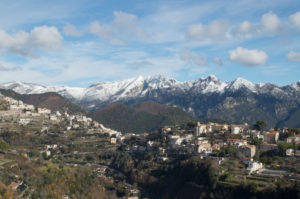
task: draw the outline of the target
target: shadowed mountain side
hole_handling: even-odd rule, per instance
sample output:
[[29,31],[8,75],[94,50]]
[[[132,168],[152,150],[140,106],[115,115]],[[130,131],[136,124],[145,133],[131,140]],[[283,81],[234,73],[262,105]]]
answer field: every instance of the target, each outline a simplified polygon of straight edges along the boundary
[[130,133],[128,132],[137,133],[148,132],[156,129],[164,125],[179,124],[185,123],[191,121],[196,121],[196,118],[193,118],[192,116],[180,109],[175,107],[171,107],[166,105],[162,105],[152,101],[146,101],[131,107],[125,105],[120,103],[114,104],[109,105],[103,109],[95,111],[90,114],[93,118],[106,126],[110,128],[118,130],[125,133]]

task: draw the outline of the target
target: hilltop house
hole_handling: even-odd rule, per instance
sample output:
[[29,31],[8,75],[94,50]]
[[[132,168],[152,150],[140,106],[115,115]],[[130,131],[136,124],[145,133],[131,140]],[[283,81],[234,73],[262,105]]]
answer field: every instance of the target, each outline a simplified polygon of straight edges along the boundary
[[200,122],[197,122],[197,125],[194,130],[194,135],[196,136],[200,136],[202,134],[206,134],[207,133],[207,129],[205,124],[200,124]]
[[300,135],[293,135],[295,136],[288,137],[287,140],[288,143],[299,143],[300,141]]
[[229,145],[239,147],[240,146],[249,144],[247,142],[247,140],[239,139],[227,139],[228,146]]
[[38,108],[38,113],[43,114],[51,114],[51,110],[44,108]]
[[241,130],[241,127],[236,125],[231,125],[231,134],[239,134]]
[[276,144],[278,140],[279,136],[279,132],[278,131],[275,131],[271,132],[266,132],[264,135],[264,141],[269,144]]
[[249,162],[249,164],[246,171],[247,171],[248,174],[250,174],[256,171],[262,170],[263,168],[263,164],[259,162],[258,162],[253,161]]

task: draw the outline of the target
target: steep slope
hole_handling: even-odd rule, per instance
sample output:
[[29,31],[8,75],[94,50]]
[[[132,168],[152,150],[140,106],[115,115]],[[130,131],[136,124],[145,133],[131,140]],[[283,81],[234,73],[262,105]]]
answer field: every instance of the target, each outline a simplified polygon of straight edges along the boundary
[[160,123],[161,118],[155,116],[149,113],[138,111],[133,108],[127,106],[123,104],[111,104],[101,110],[94,111],[89,115],[95,120],[101,123],[110,128],[126,133],[139,133],[154,130],[158,123]]
[[189,121],[195,121],[197,120],[187,113],[175,107],[171,107],[164,105],[159,104],[152,101],[147,101],[132,107],[127,106],[123,104],[113,104],[109,105],[103,109],[92,112],[90,115],[92,117],[106,126],[126,133],[131,132],[137,133],[148,132],[156,129],[160,127],[165,125],[178,124],[185,123]]
[[8,90],[0,89],[0,93],[1,93],[6,96],[11,97],[18,100],[22,100],[24,103],[33,105],[37,107],[43,108],[47,108],[53,111],[58,111],[56,110],[63,111],[67,111],[70,113],[87,113],[77,105],[72,103],[58,94],[57,93],[53,93],[31,94],[19,94],[11,90]]

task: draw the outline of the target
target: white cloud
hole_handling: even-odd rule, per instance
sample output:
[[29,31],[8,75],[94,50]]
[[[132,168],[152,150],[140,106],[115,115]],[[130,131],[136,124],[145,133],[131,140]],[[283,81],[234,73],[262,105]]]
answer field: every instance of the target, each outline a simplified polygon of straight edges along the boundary
[[248,21],[244,21],[236,26],[232,28],[231,35],[241,37],[247,39],[254,37],[258,37],[273,36],[280,32],[283,32],[285,27],[284,26],[284,25],[276,14],[270,12],[262,15],[261,19],[261,23],[257,24],[254,24]]
[[113,45],[127,45],[127,42],[121,40],[115,39],[114,39],[109,42]]
[[289,15],[289,19],[294,26],[300,31],[300,12],[298,12],[294,14],[290,16]]
[[31,43],[39,48],[51,50],[56,50],[61,47],[61,43],[62,37],[60,33],[58,31],[56,27],[40,26],[41,27],[36,27],[31,31],[29,39],[30,43]]
[[228,30],[228,26],[227,22],[218,20],[216,20],[214,21],[206,26],[205,26],[202,24],[194,24],[190,25],[187,34],[188,38],[192,40],[196,40],[215,39],[220,40],[225,39],[227,30]]
[[9,67],[3,66],[5,65],[0,64],[0,71],[8,72],[11,71],[17,71],[22,70],[22,68],[18,66]]
[[148,37],[146,33],[137,25],[137,19],[138,19],[136,15],[131,14],[119,11],[120,12],[115,12],[113,13],[115,18],[114,19],[113,24],[112,24],[118,33],[116,34],[124,34],[127,36],[134,36],[142,38],[146,38]]
[[109,27],[107,27],[100,25],[98,21],[95,21],[91,23],[88,29],[89,29],[89,32],[103,38],[108,38],[112,37],[112,33],[110,32]]
[[61,48],[61,42],[63,38],[59,32],[56,27],[50,26],[52,27],[46,26],[40,26],[36,27],[28,33],[24,31],[20,31],[14,34],[10,35],[4,31],[0,29],[0,48],[19,54],[23,56],[36,56],[34,52],[36,48],[37,49],[48,50],[57,50]]
[[111,44],[116,45],[125,45],[128,43],[123,40],[141,40],[148,39],[148,35],[139,27],[137,23],[138,17],[135,15],[119,11],[121,12],[113,12],[114,16],[114,20],[106,24],[102,25],[97,21],[92,22],[89,27],[89,32],[103,38],[113,38],[110,42]]
[[254,25],[248,21],[243,21],[242,23],[238,25],[234,28],[233,29],[232,33],[235,35],[242,37],[251,37],[253,33],[257,32],[256,31],[256,29],[255,25]]
[[182,54],[180,55],[180,59],[184,61],[186,61],[193,65],[203,66],[206,65],[206,59],[207,58],[198,56],[191,52],[187,50]]
[[268,32],[278,32],[280,30],[281,22],[277,15],[271,12],[270,12],[268,13],[267,13],[263,15],[261,20],[262,30]]
[[300,52],[296,52],[293,51],[289,52],[286,56],[287,59],[291,61],[300,62]]
[[69,36],[73,36],[77,37],[82,35],[82,34],[81,32],[77,30],[75,26],[71,24],[66,24],[68,25],[64,26],[63,31],[65,35]]
[[229,51],[230,60],[233,62],[238,62],[242,64],[243,65],[250,66],[261,65],[265,65],[268,58],[268,56],[264,51],[258,50],[250,50],[242,47],[238,47],[234,50]]
[[214,63],[220,66],[224,65],[223,64],[223,61],[219,58],[217,57],[216,56],[213,60]]

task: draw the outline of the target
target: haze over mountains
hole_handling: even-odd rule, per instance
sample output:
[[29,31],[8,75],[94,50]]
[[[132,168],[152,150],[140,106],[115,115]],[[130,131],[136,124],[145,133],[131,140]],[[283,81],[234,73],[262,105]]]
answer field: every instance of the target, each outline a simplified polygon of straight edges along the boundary
[[55,92],[59,94],[88,111],[95,111],[103,108],[110,104],[117,103],[122,103],[128,105],[134,105],[144,101],[152,100],[161,104],[173,105],[179,107],[197,117],[204,118],[215,118],[224,120],[230,122],[246,122],[251,124],[258,120],[266,120],[270,126],[279,126],[300,127],[300,121],[297,119],[300,114],[300,82],[285,86],[280,87],[273,84],[254,84],[245,79],[239,78],[230,82],[222,82],[216,77],[211,75],[206,78],[201,78],[195,81],[180,82],[174,79],[170,79],[160,76],[154,76],[145,78],[141,76],[120,81],[96,83],[87,88],[78,88],[62,86],[47,86],[18,82],[12,82],[0,84],[0,88],[7,89],[11,89],[21,94],[33,94],[51,92]]

